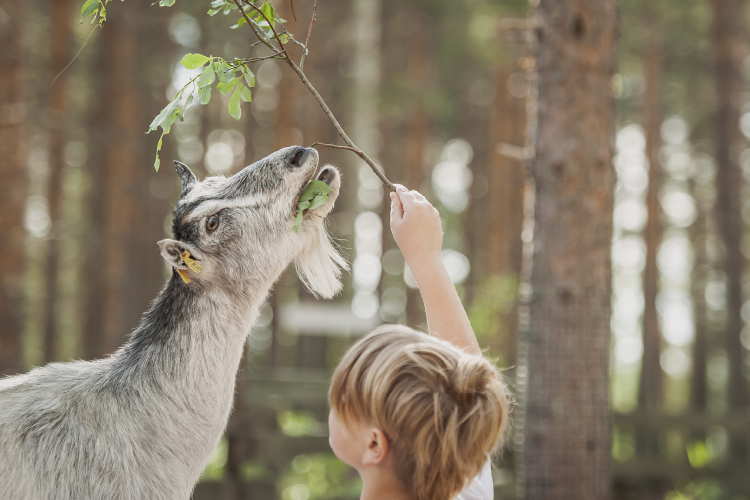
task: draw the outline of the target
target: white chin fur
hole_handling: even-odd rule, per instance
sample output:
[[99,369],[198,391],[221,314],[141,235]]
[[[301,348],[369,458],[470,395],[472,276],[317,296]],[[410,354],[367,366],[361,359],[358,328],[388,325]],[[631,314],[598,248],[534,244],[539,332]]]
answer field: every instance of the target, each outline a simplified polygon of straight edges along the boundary
[[335,248],[328,233],[322,224],[316,224],[315,228],[308,233],[308,237],[302,251],[295,260],[295,267],[300,278],[308,290],[319,298],[329,299],[336,295],[342,288],[341,276],[343,270],[348,270],[348,264]]

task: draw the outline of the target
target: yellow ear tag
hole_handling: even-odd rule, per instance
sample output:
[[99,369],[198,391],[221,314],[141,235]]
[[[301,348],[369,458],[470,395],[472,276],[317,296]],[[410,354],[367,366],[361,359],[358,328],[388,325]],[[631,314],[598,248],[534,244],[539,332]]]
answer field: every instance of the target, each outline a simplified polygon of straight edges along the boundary
[[[198,263],[190,257],[189,251],[185,250],[181,255],[188,268],[197,274],[199,274],[203,271],[203,267]],[[186,283],[190,283],[191,281],[186,271],[182,269],[177,269],[178,272],[182,279]]]
[[182,257],[188,268],[197,274],[199,274],[203,271],[203,267],[198,263],[190,257],[190,252],[186,250],[182,253]]
[[181,269],[177,269],[178,273],[185,283],[190,283],[191,281],[186,271]]

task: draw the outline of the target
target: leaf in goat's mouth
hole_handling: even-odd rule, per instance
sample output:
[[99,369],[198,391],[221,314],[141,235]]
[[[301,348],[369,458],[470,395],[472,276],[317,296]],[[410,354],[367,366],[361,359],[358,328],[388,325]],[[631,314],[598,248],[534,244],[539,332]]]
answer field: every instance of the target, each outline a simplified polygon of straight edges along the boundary
[[311,210],[320,206],[326,203],[328,199],[328,195],[332,190],[331,186],[320,180],[312,180],[305,188],[300,195],[296,207],[297,217],[293,229],[296,233],[300,230],[303,217],[304,210]]

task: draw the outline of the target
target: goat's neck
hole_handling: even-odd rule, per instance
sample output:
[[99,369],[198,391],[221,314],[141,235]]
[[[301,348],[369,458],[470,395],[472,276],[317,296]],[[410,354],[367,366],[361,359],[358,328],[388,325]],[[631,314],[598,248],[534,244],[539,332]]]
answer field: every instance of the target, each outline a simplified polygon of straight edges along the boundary
[[184,426],[195,425],[197,420],[209,439],[222,431],[231,408],[235,378],[246,338],[271,285],[272,280],[250,293],[237,293],[230,295],[220,290],[206,287],[185,285],[175,273],[146,313],[128,343],[111,358],[114,368],[111,373],[112,384],[128,392],[134,388],[143,388],[139,400],[150,394],[160,399],[157,404],[163,408],[172,407],[189,411],[190,417],[185,419]]

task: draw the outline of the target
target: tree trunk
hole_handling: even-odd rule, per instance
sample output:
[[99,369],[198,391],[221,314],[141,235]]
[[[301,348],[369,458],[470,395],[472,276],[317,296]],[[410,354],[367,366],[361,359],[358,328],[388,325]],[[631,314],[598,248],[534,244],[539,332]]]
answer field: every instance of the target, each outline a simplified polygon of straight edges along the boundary
[[51,27],[50,40],[51,44],[50,81],[58,77],[50,90],[49,103],[49,112],[47,118],[49,146],[49,162],[50,174],[48,179],[47,198],[49,215],[51,224],[46,257],[44,320],[44,361],[49,362],[56,360],[57,328],[57,316],[56,312],[58,285],[62,217],[63,179],[64,168],[63,151],[65,140],[65,114],[67,106],[67,88],[68,72],[61,72],[69,62],[71,55],[69,49],[71,34],[71,0],[53,1],[51,7]]
[[0,377],[21,371],[22,348],[21,343],[23,309],[23,286],[25,262],[25,236],[24,217],[26,197],[26,145],[24,132],[26,127],[26,108],[24,102],[24,66],[27,59],[22,46],[26,3],[9,0],[2,0],[0,7],[7,16],[7,21],[0,26],[0,97],[0,186],[0,255],[2,255],[3,269],[0,275]]
[[96,107],[91,125],[90,158],[89,163],[92,167],[91,218],[89,253],[84,271],[88,289],[85,311],[83,352],[86,358],[93,359],[113,352],[123,341],[127,331],[135,325],[126,314],[132,284],[139,272],[139,264],[128,258],[132,248],[134,232],[140,229],[136,224],[138,203],[137,194],[148,188],[141,183],[138,169],[150,168],[150,162],[143,162],[138,151],[144,142],[151,143],[143,133],[148,120],[141,112],[139,81],[133,69],[138,63],[138,36],[136,14],[142,8],[132,1],[113,5],[118,11],[108,19],[100,35],[97,69],[100,75],[96,98]]
[[[707,409],[708,390],[706,375],[708,348],[708,326],[706,316],[705,288],[707,280],[708,262],[706,251],[706,240],[708,232],[706,215],[707,209],[705,201],[700,199],[695,188],[695,181],[692,181],[694,195],[696,202],[697,217],[690,230],[694,259],[693,271],[691,279],[691,289],[694,313],[695,335],[692,348],[692,372],[690,384],[691,391],[690,408],[697,413],[704,413]],[[703,439],[704,435],[698,438]]]
[[508,144],[523,148],[526,142],[526,99],[514,97],[509,93],[507,82],[513,72],[506,67],[497,72],[495,100],[492,106],[490,120],[490,168],[488,172],[488,191],[487,210],[489,214],[489,225],[487,233],[485,276],[498,277],[503,281],[496,284],[511,289],[513,297],[508,304],[499,304],[499,330],[491,333],[491,350],[502,355],[505,366],[515,366],[517,350],[517,312],[515,296],[520,278],[522,259],[523,194],[526,178],[526,169],[523,161],[501,154],[497,148],[502,144]]
[[[657,26],[652,21],[649,25],[650,38],[645,51],[643,61],[645,85],[642,104],[642,117],[646,140],[645,151],[649,164],[646,204],[648,215],[644,235],[646,250],[646,258],[643,276],[644,310],[643,321],[643,355],[638,396],[638,405],[641,410],[657,411],[661,408],[663,395],[663,377],[660,363],[661,337],[656,305],[658,291],[659,275],[657,264],[657,253],[661,238],[661,212],[659,200],[659,191],[661,183],[660,165],[658,155],[661,143],[660,130],[662,119],[661,103],[662,73],[662,53]],[[648,19],[653,21],[653,16]]]
[[525,414],[523,423],[523,489],[526,500],[597,500],[610,498],[610,435],[609,372],[611,276],[610,247],[611,243],[614,175],[612,158],[615,121],[611,82],[615,66],[616,1],[585,2],[572,0],[542,0],[539,6],[538,105],[538,136],[532,173],[536,188],[534,250],[531,278],[533,297],[529,306],[530,320],[520,355],[526,356],[518,373],[519,387],[525,388]]
[[[742,325],[741,311],[742,305],[742,278],[744,263],[741,247],[744,225],[741,214],[741,191],[743,180],[736,150],[746,144],[739,128],[745,80],[743,68],[747,53],[746,40],[746,0],[712,0],[714,73],[717,96],[716,127],[716,215],[719,232],[725,246],[724,269],[726,277],[726,301],[727,305],[726,346],[730,367],[728,390],[728,406],[731,411],[746,412],[748,398],[746,381],[742,374],[744,350],[740,341]],[[731,453],[736,457],[745,453],[737,448]]]

